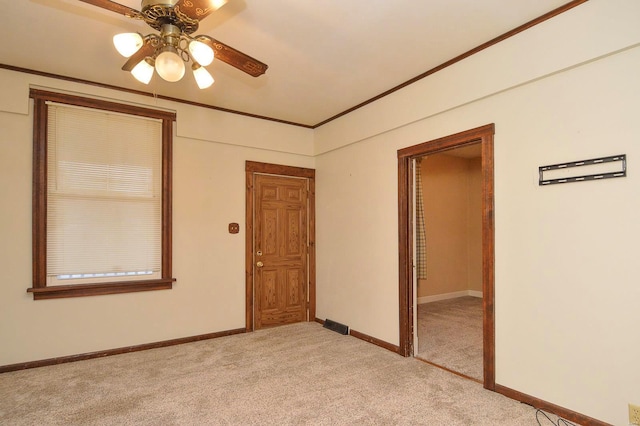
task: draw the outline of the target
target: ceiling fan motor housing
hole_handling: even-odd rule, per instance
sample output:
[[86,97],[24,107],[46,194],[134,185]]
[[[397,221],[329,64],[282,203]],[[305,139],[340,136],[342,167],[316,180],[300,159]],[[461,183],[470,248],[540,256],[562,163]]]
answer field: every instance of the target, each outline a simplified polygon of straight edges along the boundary
[[175,7],[179,0],[142,0],[142,5],[141,14],[142,18],[148,25],[157,30],[162,32],[163,26],[169,24],[176,26],[184,33],[189,34],[196,32],[199,26],[199,21],[191,18],[180,11],[179,7]]
[[178,0],[142,0],[142,4],[141,6],[143,10],[148,7],[151,6],[156,6],[158,5],[168,7],[172,7],[176,4],[177,4]]

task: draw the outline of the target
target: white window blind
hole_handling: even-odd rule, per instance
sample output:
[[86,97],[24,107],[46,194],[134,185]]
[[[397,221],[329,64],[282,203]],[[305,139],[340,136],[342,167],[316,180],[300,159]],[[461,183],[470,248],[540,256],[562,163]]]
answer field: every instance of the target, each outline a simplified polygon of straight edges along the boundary
[[158,120],[92,109],[52,103],[48,104],[47,165],[47,280],[49,285],[56,285],[157,278],[161,276],[162,228],[162,121]]

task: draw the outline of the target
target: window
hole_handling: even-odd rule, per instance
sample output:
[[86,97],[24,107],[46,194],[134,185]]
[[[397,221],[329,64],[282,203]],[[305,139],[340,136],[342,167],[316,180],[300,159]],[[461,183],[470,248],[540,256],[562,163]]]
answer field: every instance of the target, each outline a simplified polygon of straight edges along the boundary
[[28,289],[36,300],[166,289],[171,289],[174,281],[171,271],[171,169],[173,113],[32,89],[30,95],[34,100],[33,256],[33,287]]

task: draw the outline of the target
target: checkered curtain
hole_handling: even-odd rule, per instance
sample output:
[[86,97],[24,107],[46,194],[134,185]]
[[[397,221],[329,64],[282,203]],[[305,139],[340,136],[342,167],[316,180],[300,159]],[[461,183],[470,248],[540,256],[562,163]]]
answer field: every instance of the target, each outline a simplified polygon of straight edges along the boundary
[[424,207],[422,181],[421,168],[421,164],[422,158],[416,160],[415,169],[416,206],[416,256],[415,260],[417,276],[418,279],[426,279],[427,275],[426,242],[426,237],[424,213]]

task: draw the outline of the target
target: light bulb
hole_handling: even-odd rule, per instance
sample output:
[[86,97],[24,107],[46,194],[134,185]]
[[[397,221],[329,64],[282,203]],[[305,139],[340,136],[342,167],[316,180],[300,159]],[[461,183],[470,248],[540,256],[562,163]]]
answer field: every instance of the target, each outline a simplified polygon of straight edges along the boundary
[[153,60],[149,58],[146,58],[141,61],[131,70],[131,74],[139,81],[145,84],[149,83],[153,75],[154,68],[153,64]]
[[184,62],[180,56],[177,53],[175,48],[171,46],[168,46],[164,48],[163,52],[158,55],[155,62],[155,68],[159,75],[165,80],[171,82],[177,82],[182,78],[185,72],[185,67]]
[[137,33],[123,33],[113,36],[113,42],[116,49],[121,55],[127,58],[131,56],[142,47],[143,43],[143,39],[141,35]]
[[228,0],[213,0],[212,3],[212,7],[216,10],[226,4]]
[[214,59],[214,54],[213,50],[209,46],[202,42],[197,40],[193,40],[188,44],[188,49],[193,59],[198,63],[203,66],[207,66],[211,64]]
[[194,63],[192,68],[194,77],[199,88],[201,89],[205,89],[211,86],[214,82],[214,80],[210,73],[203,67],[199,65]]

